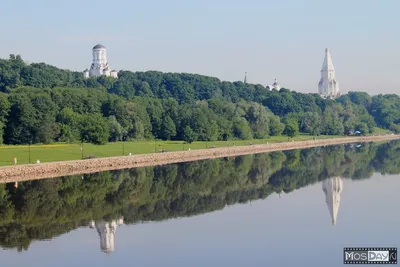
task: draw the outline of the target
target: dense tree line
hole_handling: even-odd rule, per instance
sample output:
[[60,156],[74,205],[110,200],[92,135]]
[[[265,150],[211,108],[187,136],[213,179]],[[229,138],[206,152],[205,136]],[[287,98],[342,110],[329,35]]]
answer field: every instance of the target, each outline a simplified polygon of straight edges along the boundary
[[238,82],[224,82],[214,78],[194,74],[176,73],[163,73],[154,71],[140,72],[120,71],[118,79],[103,77],[83,79],[82,73],[64,70],[42,63],[25,64],[20,56],[10,55],[10,59],[0,59],[0,143],[12,144],[84,141],[102,144],[108,141],[149,138],[184,140],[188,142],[196,140],[218,140],[263,138],[284,133],[290,136],[294,136],[301,132],[317,135],[343,135],[357,130],[365,134],[373,132],[375,126],[400,132],[400,97],[396,95],[379,95],[371,97],[367,93],[351,92],[335,100],[325,100],[316,94],[303,94],[285,89],[268,91],[263,86]]
[[273,193],[283,191],[287,193],[331,177],[340,176],[353,179],[363,179],[371,177],[374,172],[386,174],[400,174],[400,141],[393,141],[385,144],[365,143],[360,147],[345,145],[251,155],[232,158],[224,158],[153,167],[139,168],[84,175],[83,180],[81,175],[23,182],[16,189],[13,183],[0,184],[0,246],[7,248],[27,249],[32,241],[51,238],[82,226],[87,226],[90,220],[114,219],[124,215],[125,223],[130,224],[146,221],[158,221],[176,217],[189,216],[214,211],[236,203],[244,203],[251,200],[264,199]]
[[195,140],[212,141],[218,140],[264,138],[270,135],[280,135],[284,127],[279,118],[259,103],[242,101],[235,103],[222,99],[212,99],[200,101],[193,103],[179,104],[174,98],[164,98],[136,97],[129,100],[100,90],[88,88],[84,89],[79,88],[63,89],[59,88],[47,89],[25,87],[15,89],[7,94],[0,94],[0,104],[4,115],[1,121],[4,126],[4,143],[9,144],[64,142],[82,141],[103,144],[109,141],[115,141],[133,139],[146,139],[155,138],[167,140],[186,140],[190,142]]

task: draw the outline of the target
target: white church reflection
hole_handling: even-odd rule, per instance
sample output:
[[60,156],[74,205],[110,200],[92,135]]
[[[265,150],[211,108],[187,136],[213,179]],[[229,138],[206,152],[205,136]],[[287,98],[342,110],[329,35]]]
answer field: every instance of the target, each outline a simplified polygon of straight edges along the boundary
[[332,225],[335,226],[338,212],[340,204],[340,195],[342,191],[343,187],[343,178],[341,177],[334,177],[327,179],[322,182],[322,188],[326,196],[326,201],[332,221]]
[[120,219],[109,221],[100,221],[96,222],[92,220],[89,224],[89,227],[93,229],[96,228],[100,238],[100,245],[101,251],[107,254],[108,254],[114,251],[114,243],[115,233],[118,226],[123,224],[124,222],[123,217],[119,218]]

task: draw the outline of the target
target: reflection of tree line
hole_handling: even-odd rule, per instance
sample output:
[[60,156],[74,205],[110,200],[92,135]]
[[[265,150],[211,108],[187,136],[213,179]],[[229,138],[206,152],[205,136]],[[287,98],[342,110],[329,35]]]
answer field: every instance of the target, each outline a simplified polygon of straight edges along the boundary
[[27,249],[33,239],[48,239],[88,224],[92,220],[112,221],[123,215],[125,224],[161,220],[182,216],[189,216],[217,210],[229,205],[265,198],[274,192],[278,193],[282,191],[286,193],[333,176],[342,176],[357,179],[370,177],[373,172],[400,173],[400,165],[398,161],[400,153],[400,142],[393,141],[388,144],[364,144],[359,148],[344,146],[337,146],[242,156],[240,157],[198,161],[194,162],[99,173],[81,176],[75,176],[23,182],[16,189],[12,183],[0,185],[0,246],[10,248]]

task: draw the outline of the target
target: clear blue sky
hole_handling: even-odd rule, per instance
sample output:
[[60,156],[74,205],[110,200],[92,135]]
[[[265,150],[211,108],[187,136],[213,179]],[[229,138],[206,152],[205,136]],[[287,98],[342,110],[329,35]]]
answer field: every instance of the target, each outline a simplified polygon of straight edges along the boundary
[[82,71],[91,65],[91,48],[99,41],[107,47],[108,61],[113,69],[138,71],[155,70],[167,72],[187,72],[214,76],[227,81],[242,80],[247,70],[249,83],[271,84],[275,77],[284,87],[303,92],[316,92],[325,48],[330,47],[341,91],[360,90],[374,94],[381,93],[399,93],[400,49],[400,0],[340,0],[332,1],[310,0],[217,0],[191,0],[95,1],[13,0],[2,3],[0,46],[0,58],[7,58],[10,53],[20,54],[25,60],[32,62],[45,62],[63,68]]

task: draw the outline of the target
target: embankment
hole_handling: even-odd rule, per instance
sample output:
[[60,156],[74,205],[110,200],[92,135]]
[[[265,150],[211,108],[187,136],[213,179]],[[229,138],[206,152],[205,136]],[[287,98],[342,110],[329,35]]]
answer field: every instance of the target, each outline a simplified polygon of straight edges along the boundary
[[336,138],[320,140],[299,141],[268,144],[243,146],[203,149],[187,151],[145,154],[129,156],[125,156],[80,160],[56,162],[0,167],[0,183],[12,182],[30,180],[48,178],[71,175],[83,174],[111,170],[159,165],[174,163],[234,156],[275,151],[288,150],[313,147],[339,144],[360,142],[383,141],[396,139],[400,139],[400,135],[391,135],[389,136],[377,136],[355,137]]

